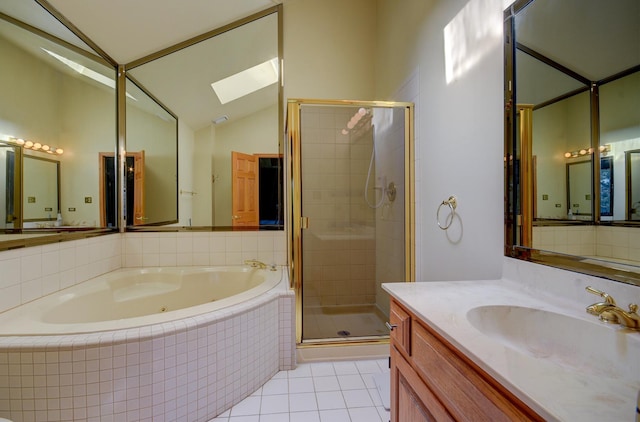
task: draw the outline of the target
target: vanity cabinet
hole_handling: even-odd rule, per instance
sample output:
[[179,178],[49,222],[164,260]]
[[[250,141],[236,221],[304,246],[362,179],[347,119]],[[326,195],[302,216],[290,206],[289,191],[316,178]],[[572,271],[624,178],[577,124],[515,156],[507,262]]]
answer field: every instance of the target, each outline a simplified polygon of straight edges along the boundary
[[391,422],[456,421],[542,421],[543,419],[482,370],[432,329],[392,298],[391,303],[390,322],[392,326],[391,338]]

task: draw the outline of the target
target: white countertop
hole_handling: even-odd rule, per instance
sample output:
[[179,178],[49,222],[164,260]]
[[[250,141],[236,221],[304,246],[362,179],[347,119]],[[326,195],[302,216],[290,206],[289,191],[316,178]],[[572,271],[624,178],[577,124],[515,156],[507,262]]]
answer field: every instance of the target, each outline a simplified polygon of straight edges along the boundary
[[[599,301],[596,296],[592,302],[585,303],[534,293],[509,280],[397,283],[385,283],[382,287],[401,303],[435,330],[534,410],[547,420],[576,421],[633,421],[636,413],[636,399],[640,386],[640,332],[622,330],[617,326],[606,326],[584,310],[587,305]],[[590,338],[577,332],[557,332],[565,345],[558,345],[556,341],[547,342],[538,335],[533,343],[544,345],[534,353],[524,353],[476,329],[466,316],[474,308],[489,305],[503,305],[538,309],[577,318],[580,326],[599,333]],[[587,357],[584,361],[572,358],[571,353],[562,349],[566,346]],[[542,331],[555,329],[554,324],[545,324]],[[605,359],[598,359],[603,353],[607,354]],[[597,359],[598,365],[590,365]]]

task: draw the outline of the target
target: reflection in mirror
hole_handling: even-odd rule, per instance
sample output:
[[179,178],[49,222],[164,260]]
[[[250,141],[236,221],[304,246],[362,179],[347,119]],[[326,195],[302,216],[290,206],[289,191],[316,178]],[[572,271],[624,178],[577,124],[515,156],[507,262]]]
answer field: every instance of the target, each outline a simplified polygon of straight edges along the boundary
[[633,207],[633,202],[627,205],[630,186],[624,186],[630,181],[625,174],[627,152],[640,149],[640,70],[627,76],[612,81],[601,86],[599,90],[600,114],[600,146],[608,151],[608,156],[613,157],[614,179],[616,184],[613,205],[613,221],[637,220],[628,215],[629,207]]
[[60,166],[59,161],[29,155],[25,155],[23,162],[23,227],[28,228],[34,227],[37,228],[60,226],[62,222],[57,217],[60,212],[59,198]]
[[[196,226],[235,227],[269,227],[282,228],[282,179],[280,145],[281,122],[279,71],[279,25],[278,8],[274,8],[235,24],[223,31],[213,31],[200,37],[185,48],[127,65],[128,74],[177,116],[180,121],[180,152],[192,150],[185,145],[192,144],[193,156],[180,158],[191,164],[184,169],[190,174],[181,174],[178,189],[181,201],[187,201],[192,211],[192,220],[184,223]],[[212,85],[231,77],[240,78],[246,70],[264,72],[265,86],[248,89],[236,99],[228,98],[226,93],[214,90]],[[126,148],[130,151],[145,149],[136,145],[137,140],[128,134]],[[249,171],[234,170],[234,164],[246,167]],[[241,160],[233,160],[234,152],[237,157],[245,157]],[[240,88],[248,88],[245,81]],[[147,200],[147,211],[152,207]],[[147,162],[150,151],[146,148]]]
[[567,200],[568,208],[567,215],[570,220],[577,219],[592,219],[592,204],[591,161],[583,161],[581,162],[567,163]]
[[[12,238],[24,231],[49,231],[57,226],[65,226],[65,230],[96,228],[100,226],[98,159],[100,151],[115,151],[116,139],[115,67],[109,65],[35,2],[13,2],[1,5],[1,12],[30,17],[45,29],[71,42],[63,41],[6,15],[0,15],[0,54],[3,58],[3,64],[0,68],[0,89],[9,101],[0,101],[0,140],[29,152],[17,157],[15,165],[24,166],[24,179],[16,171],[15,190],[10,194],[5,183],[0,184],[0,196],[5,199],[12,194],[14,198],[24,198],[24,204],[13,209],[25,214],[8,218],[7,208],[3,205],[4,225],[6,231],[7,219],[12,219]],[[43,203],[43,179],[36,181],[29,178],[31,165],[46,158],[55,160],[61,168],[59,179],[52,177],[46,181],[58,187],[57,198]],[[62,224],[57,221],[58,210],[61,214]]]
[[576,161],[586,162],[585,167],[588,171],[582,174],[588,176],[579,182],[575,177],[569,179],[574,183],[574,192],[579,188],[585,195],[592,196],[590,140],[590,126],[589,95],[587,91],[538,108],[534,107],[532,118],[532,151],[535,165],[534,174],[537,210],[534,211],[534,224],[550,220],[567,220],[576,215],[576,209],[571,209],[574,204],[582,204],[579,213],[583,215],[592,215],[590,197],[585,204],[585,197],[576,203],[570,202],[567,190],[569,185],[562,182],[569,166]]
[[21,178],[22,148],[16,145],[4,142],[0,142],[0,228],[5,229],[12,229],[16,227],[21,227],[22,221],[21,184]]
[[[632,283],[640,284],[640,246],[634,240],[638,235],[632,212],[633,202],[632,151],[640,149],[640,28],[637,22],[640,6],[636,0],[620,0],[613,5],[596,0],[524,0],[515,2],[512,8],[505,11],[505,51],[506,157],[505,166],[507,181],[506,223],[507,254],[543,263]],[[529,118],[521,119],[522,110],[533,110]]]
[[640,221],[640,148],[639,150],[626,151],[627,183],[627,189],[626,193],[627,197],[627,220]]
[[168,224],[176,222],[178,217],[177,193],[178,189],[178,157],[177,153],[178,139],[177,119],[128,78],[126,84],[127,97],[126,112],[126,137],[127,143],[125,177],[126,181],[126,203],[124,211],[127,226]]

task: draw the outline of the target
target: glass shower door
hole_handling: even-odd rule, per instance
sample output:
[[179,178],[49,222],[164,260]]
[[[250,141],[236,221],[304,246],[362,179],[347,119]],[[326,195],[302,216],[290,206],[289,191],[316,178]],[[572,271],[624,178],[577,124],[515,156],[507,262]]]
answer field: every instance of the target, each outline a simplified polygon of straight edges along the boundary
[[409,250],[407,217],[411,220],[406,194],[410,172],[406,164],[410,146],[409,114],[412,109],[408,104],[385,106],[372,103],[305,103],[298,104],[299,130],[298,142],[293,144],[294,154],[299,160],[298,183],[299,191],[298,212],[302,222],[299,232],[298,276],[300,280],[297,293],[300,306],[299,342],[335,342],[378,339],[389,335],[384,322],[388,321],[389,299],[380,284],[389,281],[405,281],[411,278],[411,254]]

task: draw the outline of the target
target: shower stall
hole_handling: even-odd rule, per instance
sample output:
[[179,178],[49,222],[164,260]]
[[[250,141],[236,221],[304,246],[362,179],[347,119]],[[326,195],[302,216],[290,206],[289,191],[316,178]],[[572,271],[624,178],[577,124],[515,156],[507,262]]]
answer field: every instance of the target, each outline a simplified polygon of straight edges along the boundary
[[296,293],[297,340],[299,344],[319,344],[353,342],[375,342],[388,338],[389,297],[380,286],[384,282],[412,281],[414,272],[412,239],[413,219],[413,124],[413,105],[408,103],[308,100],[289,100],[287,122],[291,188],[291,277]]

